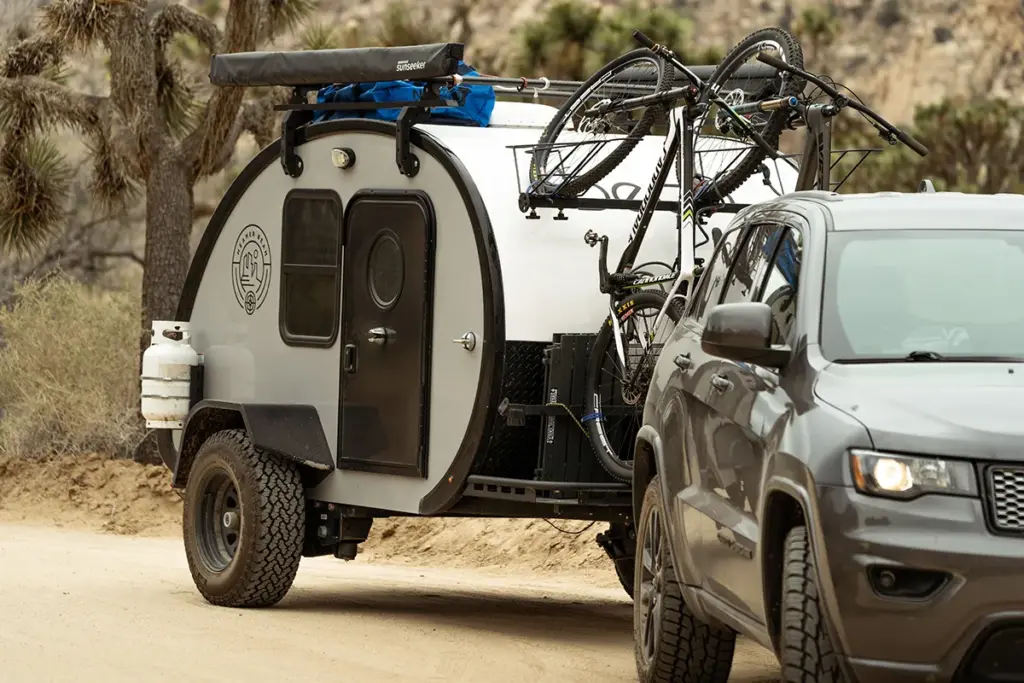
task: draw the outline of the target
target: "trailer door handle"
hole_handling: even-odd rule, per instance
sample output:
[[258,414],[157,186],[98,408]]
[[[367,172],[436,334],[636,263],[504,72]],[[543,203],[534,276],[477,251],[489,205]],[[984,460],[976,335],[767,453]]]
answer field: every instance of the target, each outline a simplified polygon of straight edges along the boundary
[[384,345],[395,336],[395,331],[391,329],[383,327],[376,327],[368,330],[368,342],[383,346]]
[[711,379],[711,385],[716,389],[720,391],[727,391],[733,387],[733,383],[722,374],[714,374]]
[[356,365],[357,347],[353,344],[347,344],[344,348],[344,367],[346,372],[350,374],[356,372]]
[[684,371],[689,370],[692,366],[693,362],[688,352],[677,355],[674,360],[674,362],[677,367]]

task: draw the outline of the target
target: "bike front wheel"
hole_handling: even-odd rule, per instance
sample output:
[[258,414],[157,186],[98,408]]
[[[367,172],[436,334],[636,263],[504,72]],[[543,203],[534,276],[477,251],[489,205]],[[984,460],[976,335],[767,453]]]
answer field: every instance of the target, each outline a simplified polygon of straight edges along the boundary
[[[802,70],[804,66],[802,48],[794,36],[783,28],[767,27],[753,32],[737,43],[725,56],[705,85],[729,107],[801,95],[805,80],[784,71],[769,78],[740,75],[744,66],[767,68],[755,58],[762,52],[768,52],[790,65]],[[694,171],[698,182],[703,181],[696,194],[695,205],[697,209],[724,201],[758,171],[767,154],[763,148],[749,140],[723,106],[712,100],[702,123],[695,132],[694,147]],[[778,149],[781,133],[790,115],[790,111],[779,109],[769,112],[759,112],[743,117],[772,149]]]
[[657,329],[653,326],[666,300],[666,293],[655,290],[642,290],[622,300],[615,308],[621,331],[625,363],[619,361],[612,317],[607,318],[597,335],[591,351],[587,375],[584,416],[590,441],[600,464],[614,479],[631,482],[633,469],[632,454],[635,437],[642,423],[644,404],[654,367],[663,345],[682,316],[684,306],[680,298],[673,299]]

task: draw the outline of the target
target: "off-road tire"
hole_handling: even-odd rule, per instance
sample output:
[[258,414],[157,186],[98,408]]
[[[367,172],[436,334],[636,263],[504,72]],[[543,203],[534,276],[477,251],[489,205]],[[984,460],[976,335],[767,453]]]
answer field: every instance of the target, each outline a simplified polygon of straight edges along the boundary
[[[206,600],[215,605],[235,607],[268,607],[280,601],[291,588],[301,560],[305,529],[304,490],[298,469],[295,464],[255,449],[244,430],[224,430],[212,435],[199,449],[189,475],[184,498],[183,533],[187,559],[196,587]],[[212,474],[227,474],[234,484],[242,513],[236,550],[228,565],[219,571],[204,560],[197,524],[202,517],[203,479]]]
[[799,526],[792,529],[785,539],[784,554],[781,650],[782,680],[786,683],[846,683],[828,633],[820,598],[815,560],[805,526]]
[[[802,70],[804,66],[802,46],[789,31],[776,27],[764,27],[753,32],[736,43],[723,58],[707,82],[719,86],[725,84],[742,64],[739,60],[754,47],[764,41],[773,41],[783,50],[782,58],[788,64]],[[714,179],[715,191],[704,193],[696,204],[696,209],[722,201],[738,189],[756,172],[767,155],[760,147],[754,145],[734,167]],[[760,134],[769,147],[777,150],[783,128],[789,115],[789,111],[777,110],[770,115]],[[772,97],[779,98],[800,95],[805,87],[805,80],[791,75],[786,76],[785,83]]]
[[661,598],[663,602],[660,636],[656,641],[654,654],[649,659],[645,653],[641,632],[643,615],[640,592],[645,590],[643,579],[646,538],[654,511],[661,520],[666,520],[666,508],[661,494],[659,477],[655,476],[647,487],[637,531],[637,549],[635,578],[634,621],[635,655],[640,683],[727,683],[732,667],[736,635],[734,631],[705,623],[695,616],[685,604],[668,547],[668,530],[662,525],[662,569]]

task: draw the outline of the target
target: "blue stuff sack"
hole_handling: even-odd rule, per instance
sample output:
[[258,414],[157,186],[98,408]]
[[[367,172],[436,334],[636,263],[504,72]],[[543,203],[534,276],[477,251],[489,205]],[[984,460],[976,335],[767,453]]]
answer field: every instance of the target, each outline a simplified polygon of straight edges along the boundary
[[793,288],[797,288],[797,270],[799,265],[796,250],[795,240],[789,230],[782,228],[775,230],[766,242],[762,252],[770,259],[780,237],[784,232],[786,236],[780,250],[777,265],[787,283]]
[[[460,101],[461,106],[449,107],[429,108],[430,120],[444,120],[482,127],[488,126],[496,99],[493,87],[486,85],[464,85],[438,88],[441,99]],[[411,81],[396,80],[364,84],[339,84],[327,86],[318,90],[317,103],[393,102],[419,101],[426,87]],[[386,108],[373,110],[335,111],[316,111],[313,122],[342,118],[370,118],[382,120],[396,121],[402,108]],[[478,72],[463,62],[459,62],[458,73],[464,76],[480,76]]]

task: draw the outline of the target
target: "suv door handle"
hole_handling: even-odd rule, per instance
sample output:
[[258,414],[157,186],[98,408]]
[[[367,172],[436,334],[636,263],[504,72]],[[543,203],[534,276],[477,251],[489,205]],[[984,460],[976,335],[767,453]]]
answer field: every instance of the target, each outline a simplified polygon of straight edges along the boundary
[[691,368],[693,364],[692,360],[688,352],[677,355],[674,359],[674,362],[677,367],[685,371]]
[[733,387],[733,383],[722,374],[714,374],[711,379],[711,385],[716,389],[720,391],[727,391]]

